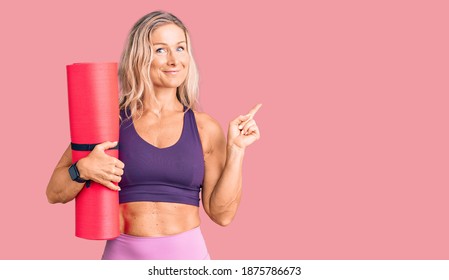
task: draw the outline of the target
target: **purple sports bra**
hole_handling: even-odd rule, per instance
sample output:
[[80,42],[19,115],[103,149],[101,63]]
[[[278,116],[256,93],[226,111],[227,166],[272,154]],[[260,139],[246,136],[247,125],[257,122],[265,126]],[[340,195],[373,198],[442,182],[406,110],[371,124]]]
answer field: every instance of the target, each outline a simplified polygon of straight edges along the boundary
[[125,111],[121,111],[122,121],[120,125],[119,152],[119,159],[125,163],[124,172],[120,185],[119,199],[120,203],[140,201],[171,202],[199,206],[199,194],[204,176],[204,160],[201,143],[193,110],[187,110],[184,114],[183,128],[180,138],[174,145],[164,148],[158,148],[147,142],[138,135],[131,118],[126,118]]

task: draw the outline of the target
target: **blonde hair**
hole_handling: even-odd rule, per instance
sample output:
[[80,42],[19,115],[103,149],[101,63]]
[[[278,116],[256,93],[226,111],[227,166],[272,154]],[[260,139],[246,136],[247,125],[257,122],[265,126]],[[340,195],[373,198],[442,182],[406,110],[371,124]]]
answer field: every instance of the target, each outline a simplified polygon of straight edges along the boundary
[[120,85],[120,97],[119,102],[120,106],[120,110],[125,110],[127,117],[141,116],[143,112],[143,99],[145,94],[150,94],[151,101],[157,104],[153,91],[153,85],[150,76],[150,66],[153,55],[151,48],[150,35],[157,28],[163,25],[172,23],[181,28],[185,33],[187,48],[190,57],[190,61],[187,76],[185,80],[177,89],[177,98],[183,105],[190,109],[194,109],[197,107],[199,94],[198,83],[199,77],[197,68],[193,58],[191,44],[189,34],[185,25],[175,16],[170,13],[162,11],[154,11],[144,16],[136,22],[130,32],[124,49],[122,54],[118,72]]

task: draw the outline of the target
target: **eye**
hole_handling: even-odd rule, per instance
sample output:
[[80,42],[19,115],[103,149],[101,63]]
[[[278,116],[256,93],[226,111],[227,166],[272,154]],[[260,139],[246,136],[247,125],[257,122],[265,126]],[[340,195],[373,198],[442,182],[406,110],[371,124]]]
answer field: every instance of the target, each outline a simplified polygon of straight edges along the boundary
[[167,53],[165,52],[167,51],[163,48],[157,48],[155,52],[161,54]]
[[181,52],[185,50],[185,48],[181,46],[176,49],[178,50],[176,51]]

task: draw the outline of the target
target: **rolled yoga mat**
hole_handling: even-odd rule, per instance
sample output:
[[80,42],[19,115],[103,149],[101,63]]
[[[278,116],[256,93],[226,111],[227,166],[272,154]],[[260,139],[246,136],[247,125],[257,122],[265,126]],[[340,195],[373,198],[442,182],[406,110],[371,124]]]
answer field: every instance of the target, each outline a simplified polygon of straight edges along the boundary
[[[119,141],[119,119],[117,63],[77,63],[67,66],[68,95],[71,139],[72,143],[72,159],[73,163],[86,156],[92,151],[95,145],[107,141]],[[119,235],[119,207],[118,192],[109,189],[95,182],[89,182],[77,196],[75,200],[76,216],[75,235],[81,238],[99,240],[113,239]],[[108,155],[118,158],[118,148],[105,151]]]

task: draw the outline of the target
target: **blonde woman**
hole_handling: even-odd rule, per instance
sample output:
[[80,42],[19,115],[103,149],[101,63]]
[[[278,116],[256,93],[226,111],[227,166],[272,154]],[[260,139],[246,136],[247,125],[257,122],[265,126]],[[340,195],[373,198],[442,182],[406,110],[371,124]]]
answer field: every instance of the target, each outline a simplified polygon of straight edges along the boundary
[[[50,203],[65,203],[74,199],[84,186],[83,180],[92,180],[119,192],[120,208],[120,237],[107,241],[102,259],[210,259],[200,228],[199,207],[200,200],[207,215],[216,223],[223,226],[228,225],[233,219],[239,206],[242,189],[242,164],[246,147],[260,138],[260,132],[253,117],[261,105],[253,108],[248,114],[240,116],[230,122],[226,139],[218,123],[207,114],[196,111],[198,96],[198,74],[192,54],[188,30],[178,18],[168,12],[156,11],[143,16],[131,30],[119,65],[119,78],[121,87],[120,106],[121,122],[120,129],[119,160],[109,156],[103,152],[118,143],[107,142],[97,145],[93,151],[74,165],[78,170],[80,179],[73,181],[67,169],[72,166],[71,149],[69,145],[56,167],[47,188],[47,196]],[[118,188],[113,182],[119,182]]]

